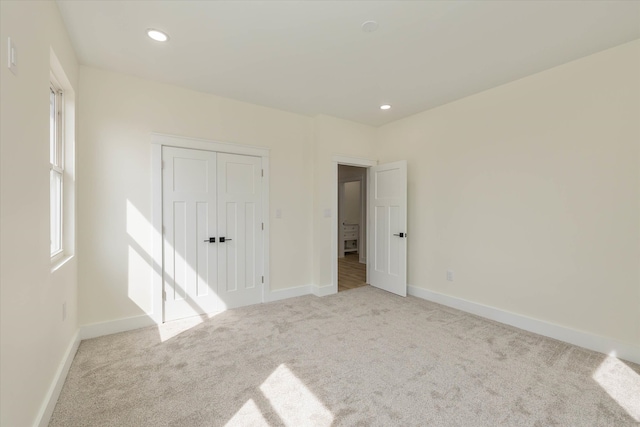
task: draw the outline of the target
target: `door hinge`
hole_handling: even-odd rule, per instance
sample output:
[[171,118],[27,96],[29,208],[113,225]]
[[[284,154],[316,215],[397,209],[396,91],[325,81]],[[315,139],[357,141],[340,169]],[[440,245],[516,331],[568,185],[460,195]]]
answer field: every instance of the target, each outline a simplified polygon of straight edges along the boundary
[[261,276],[261,283],[264,283],[264,276]]
[[165,161],[163,161],[165,160],[161,161],[161,169],[164,170],[165,168]]
[[264,230],[264,223],[261,224],[261,229]]
[[264,169],[261,169],[261,177],[264,177]]
[[166,296],[166,292],[167,291],[163,290],[163,300],[165,301],[167,300]]

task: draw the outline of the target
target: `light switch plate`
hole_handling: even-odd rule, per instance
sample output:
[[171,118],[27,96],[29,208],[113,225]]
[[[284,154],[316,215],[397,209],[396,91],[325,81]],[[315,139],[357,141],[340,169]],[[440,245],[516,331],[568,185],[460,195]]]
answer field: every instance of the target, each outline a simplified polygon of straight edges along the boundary
[[7,61],[7,65],[14,75],[16,74],[17,68],[17,54],[15,44],[12,39],[8,36]]

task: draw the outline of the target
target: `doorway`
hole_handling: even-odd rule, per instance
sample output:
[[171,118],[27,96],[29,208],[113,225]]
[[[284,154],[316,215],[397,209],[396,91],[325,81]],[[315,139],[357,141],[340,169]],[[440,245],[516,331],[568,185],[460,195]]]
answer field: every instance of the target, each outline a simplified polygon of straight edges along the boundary
[[[362,247],[366,247],[365,257],[366,269],[366,284],[402,296],[407,296],[407,160],[399,160],[391,163],[379,164],[375,161],[344,156],[333,156],[333,181],[330,187],[333,191],[333,212],[338,213],[339,167],[343,165],[360,167],[365,170],[366,202],[366,231],[364,235],[367,241]],[[338,274],[340,219],[337,213],[332,224],[332,246],[332,285],[328,294],[338,292]],[[330,218],[332,210],[326,209],[325,216]]]
[[363,167],[345,165],[339,164],[338,169],[338,225],[337,229],[338,255],[338,292],[346,291],[367,285],[366,280],[366,275],[367,197],[367,169]]

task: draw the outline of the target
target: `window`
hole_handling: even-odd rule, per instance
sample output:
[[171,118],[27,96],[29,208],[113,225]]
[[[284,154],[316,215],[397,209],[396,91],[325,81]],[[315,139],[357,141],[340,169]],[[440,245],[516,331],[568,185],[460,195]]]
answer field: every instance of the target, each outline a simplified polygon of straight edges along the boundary
[[50,201],[50,228],[51,258],[57,258],[63,255],[63,182],[64,178],[63,127],[63,104],[62,100],[63,94],[59,85],[52,76],[50,87]]

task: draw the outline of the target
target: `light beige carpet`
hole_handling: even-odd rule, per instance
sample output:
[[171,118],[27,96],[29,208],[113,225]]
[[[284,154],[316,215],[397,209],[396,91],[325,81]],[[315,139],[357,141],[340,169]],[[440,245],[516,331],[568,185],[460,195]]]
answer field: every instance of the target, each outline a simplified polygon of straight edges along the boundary
[[625,362],[412,297],[401,298],[368,286],[322,298],[308,296],[229,311],[207,320],[194,319],[83,341],[71,368],[50,424],[54,426],[405,426],[626,426],[640,425],[640,366]]

